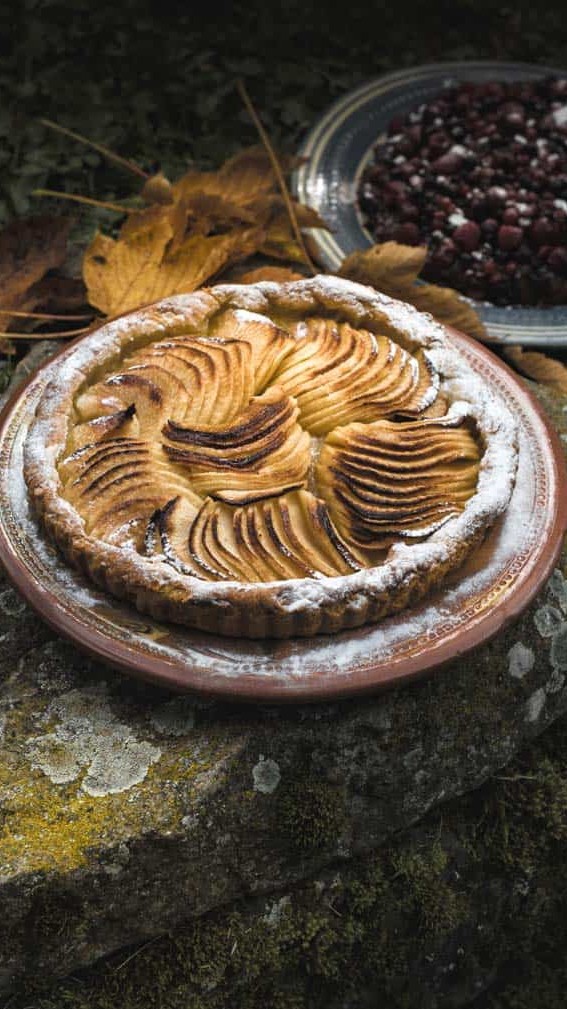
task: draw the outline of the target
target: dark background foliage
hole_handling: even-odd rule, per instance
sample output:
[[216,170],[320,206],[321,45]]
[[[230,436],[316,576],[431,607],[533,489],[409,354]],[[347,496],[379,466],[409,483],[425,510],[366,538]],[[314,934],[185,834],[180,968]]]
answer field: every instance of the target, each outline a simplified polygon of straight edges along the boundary
[[560,2],[544,7],[526,2],[504,7],[481,0],[462,0],[458,3],[399,0],[393,3],[353,1],[341,8],[312,0],[289,0],[284,4],[221,0],[205,5],[176,1],[161,5],[125,0],[97,4],[87,0],[9,0],[0,5],[0,33],[4,54],[0,67],[0,220],[36,209],[38,201],[28,195],[35,186],[61,187],[99,196],[127,195],[134,180],[102,160],[97,154],[51,132],[38,122],[39,116],[54,119],[152,168],[158,164],[174,176],[192,162],[214,167],[238,147],[256,140],[255,131],[234,89],[235,78],[242,77],[274,141],[291,149],[325,107],[349,88],[384,71],[430,61],[481,58],[519,59],[567,66],[567,23]]

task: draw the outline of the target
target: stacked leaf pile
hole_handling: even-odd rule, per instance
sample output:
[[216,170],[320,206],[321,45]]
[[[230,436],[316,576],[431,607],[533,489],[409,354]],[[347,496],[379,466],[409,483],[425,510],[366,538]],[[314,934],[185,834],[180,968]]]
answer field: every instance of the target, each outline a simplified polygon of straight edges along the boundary
[[[13,220],[0,235],[0,353],[6,365],[31,339],[68,338],[85,333],[100,322],[166,297],[220,282],[252,282],[263,279],[287,280],[317,272],[308,250],[308,230],[327,226],[314,210],[291,200],[284,177],[295,166],[292,158],[277,159],[264,135],[265,145],[244,149],[214,172],[189,171],[173,183],[160,173],[150,175],[134,164],[98,145],[94,145],[140,179],[140,192],[116,204],[70,194],[37,191],[42,195],[75,202],[84,214],[104,210],[115,218],[108,234],[98,229],[85,249],[71,240],[73,221],[70,217],[43,215]],[[443,322],[483,340],[487,335],[472,305],[453,290],[417,282],[426,257],[426,249],[388,242],[346,257],[338,274],[414,304]],[[567,392],[567,368],[559,362],[512,347],[507,357],[519,371]]]

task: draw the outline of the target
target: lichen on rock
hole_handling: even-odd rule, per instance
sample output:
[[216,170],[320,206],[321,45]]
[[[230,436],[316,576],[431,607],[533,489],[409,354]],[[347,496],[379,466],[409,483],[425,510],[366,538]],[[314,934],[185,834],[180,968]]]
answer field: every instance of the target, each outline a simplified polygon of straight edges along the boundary
[[28,742],[27,753],[31,766],[40,770],[55,784],[65,784],[80,779],[80,790],[94,798],[124,791],[143,781],[149,768],[161,755],[160,748],[146,741],[139,741],[133,736],[131,728],[118,720],[109,703],[107,686],[102,682],[93,687],[78,688],[66,692],[55,698],[48,706],[43,717],[48,724],[55,722],[54,727],[44,734],[31,737]]

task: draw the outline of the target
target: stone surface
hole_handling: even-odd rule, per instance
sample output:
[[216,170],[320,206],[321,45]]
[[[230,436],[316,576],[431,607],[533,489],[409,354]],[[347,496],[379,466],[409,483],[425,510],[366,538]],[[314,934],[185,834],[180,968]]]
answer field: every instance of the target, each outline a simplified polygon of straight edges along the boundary
[[[267,895],[249,898],[181,923],[170,933],[123,950],[81,974],[46,985],[38,975],[14,992],[8,1002],[9,1009],[58,1009],[65,1004],[77,1009],[139,1009],[142,994],[146,1009],[305,1009],[458,1009],[473,1004],[478,1009],[563,1009],[567,968],[567,871],[563,851],[567,833],[567,750],[564,717],[501,772],[479,789],[434,809],[417,825],[405,830],[370,854],[338,862],[319,870],[312,879]],[[55,929],[60,939],[66,935],[67,921],[58,906],[44,907],[43,930]]]
[[[377,848],[454,797],[475,788],[510,761],[519,749],[567,710],[566,665],[567,592],[565,555],[547,587],[520,620],[490,643],[438,672],[427,681],[371,699],[287,708],[222,705],[178,697],[128,679],[86,657],[51,633],[5,582],[0,590],[0,987],[7,991],[21,976],[66,972],[132,942],[142,941],[239,898],[277,901],[300,882]],[[566,435],[566,402],[547,396],[546,404]]]

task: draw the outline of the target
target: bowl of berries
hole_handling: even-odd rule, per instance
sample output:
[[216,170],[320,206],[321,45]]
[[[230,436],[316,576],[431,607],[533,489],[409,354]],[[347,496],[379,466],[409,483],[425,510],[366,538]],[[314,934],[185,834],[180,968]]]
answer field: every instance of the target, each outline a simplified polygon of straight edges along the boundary
[[389,240],[411,246],[426,246],[427,254],[421,276],[424,281],[455,289],[472,302],[493,342],[567,347],[567,71],[539,65],[482,61],[427,65],[390,74],[364,84],[335,103],[311,130],[300,151],[303,161],[293,180],[297,197],[317,210],[331,229],[312,232],[316,256],[328,270],[336,270],[348,254]]

